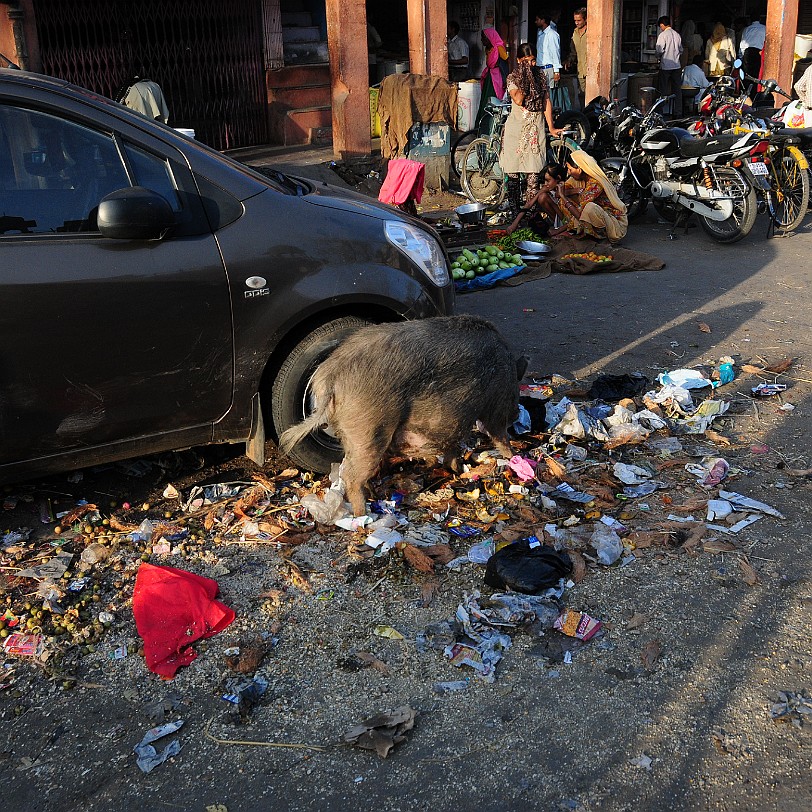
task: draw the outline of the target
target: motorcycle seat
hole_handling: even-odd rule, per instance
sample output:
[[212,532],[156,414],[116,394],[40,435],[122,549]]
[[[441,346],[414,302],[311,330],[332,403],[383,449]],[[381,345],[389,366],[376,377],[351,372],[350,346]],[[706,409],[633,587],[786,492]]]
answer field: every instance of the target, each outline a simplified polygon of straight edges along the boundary
[[680,151],[684,157],[699,157],[718,153],[729,149],[744,137],[740,134],[723,134],[705,138],[698,138],[690,135],[684,136],[680,139]]
[[773,131],[773,135],[781,137],[791,137],[799,140],[801,149],[806,150],[812,148],[812,128],[782,128]]

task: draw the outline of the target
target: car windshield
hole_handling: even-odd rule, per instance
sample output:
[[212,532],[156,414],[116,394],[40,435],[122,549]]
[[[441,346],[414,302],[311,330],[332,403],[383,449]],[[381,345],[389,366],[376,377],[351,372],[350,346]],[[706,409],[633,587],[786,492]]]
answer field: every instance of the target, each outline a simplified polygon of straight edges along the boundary
[[[302,196],[313,192],[312,186],[301,179],[291,177],[277,170],[266,167],[252,167],[201,142],[195,141],[196,146],[217,155],[220,159],[262,181],[283,193],[298,196]],[[113,106],[117,114],[121,116],[122,108],[131,114],[127,108],[115,101],[80,86],[67,84],[70,89],[87,99],[99,104]],[[173,128],[158,121],[150,121],[152,125],[177,133]],[[138,114],[133,114],[138,118]]]

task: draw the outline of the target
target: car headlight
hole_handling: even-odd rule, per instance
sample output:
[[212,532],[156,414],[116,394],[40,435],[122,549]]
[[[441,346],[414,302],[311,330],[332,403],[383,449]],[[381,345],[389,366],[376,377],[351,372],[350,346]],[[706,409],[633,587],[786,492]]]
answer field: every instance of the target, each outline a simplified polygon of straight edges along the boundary
[[385,233],[388,240],[422,270],[437,286],[443,286],[449,283],[449,276],[445,258],[438,241],[422,230],[405,222],[387,220],[385,224]]

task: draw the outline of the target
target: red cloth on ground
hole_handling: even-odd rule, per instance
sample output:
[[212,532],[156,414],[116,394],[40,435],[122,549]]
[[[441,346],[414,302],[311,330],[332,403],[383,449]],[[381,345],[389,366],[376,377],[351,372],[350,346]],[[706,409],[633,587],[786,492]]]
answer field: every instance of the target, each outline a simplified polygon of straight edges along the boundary
[[403,205],[411,196],[417,204],[421,202],[424,187],[425,167],[423,163],[403,158],[389,160],[387,174],[381,187],[378,198],[380,202],[395,205]]
[[198,655],[189,645],[199,639],[210,637],[226,628],[235,618],[235,612],[214,598],[220,590],[216,581],[179,569],[142,563],[138,571],[133,592],[133,611],[138,632],[143,640],[147,666],[152,672],[171,679],[179,667],[190,664]]

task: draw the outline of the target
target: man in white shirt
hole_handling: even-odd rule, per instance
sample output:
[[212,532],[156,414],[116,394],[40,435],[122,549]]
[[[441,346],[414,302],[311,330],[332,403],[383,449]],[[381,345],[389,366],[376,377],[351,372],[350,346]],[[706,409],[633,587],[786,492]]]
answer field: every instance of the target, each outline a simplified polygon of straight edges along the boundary
[[758,77],[761,69],[761,53],[764,47],[766,35],[766,27],[763,22],[756,20],[742,31],[739,47],[739,54],[742,59],[745,72],[754,77]]
[[538,29],[537,42],[537,56],[536,63],[545,73],[550,88],[556,87],[560,78],[561,65],[560,46],[560,37],[556,29],[552,27],[550,17],[543,14],[537,14],[535,20]]
[[454,82],[466,81],[469,77],[469,46],[467,42],[459,36],[460,25],[455,21],[450,19],[447,26],[448,47],[449,79]]
[[671,22],[669,16],[661,16],[658,21],[660,32],[656,41],[656,52],[660,62],[658,80],[658,88],[660,97],[673,94],[675,98],[672,102],[671,111],[677,117],[682,116],[682,96],[681,92],[682,76],[680,57],[683,51],[681,37],[671,26]]
[[739,55],[743,57],[744,51],[748,48],[755,48],[760,51],[763,50],[766,34],[766,26],[758,20],[756,20],[744,29],[742,33],[739,48]]

